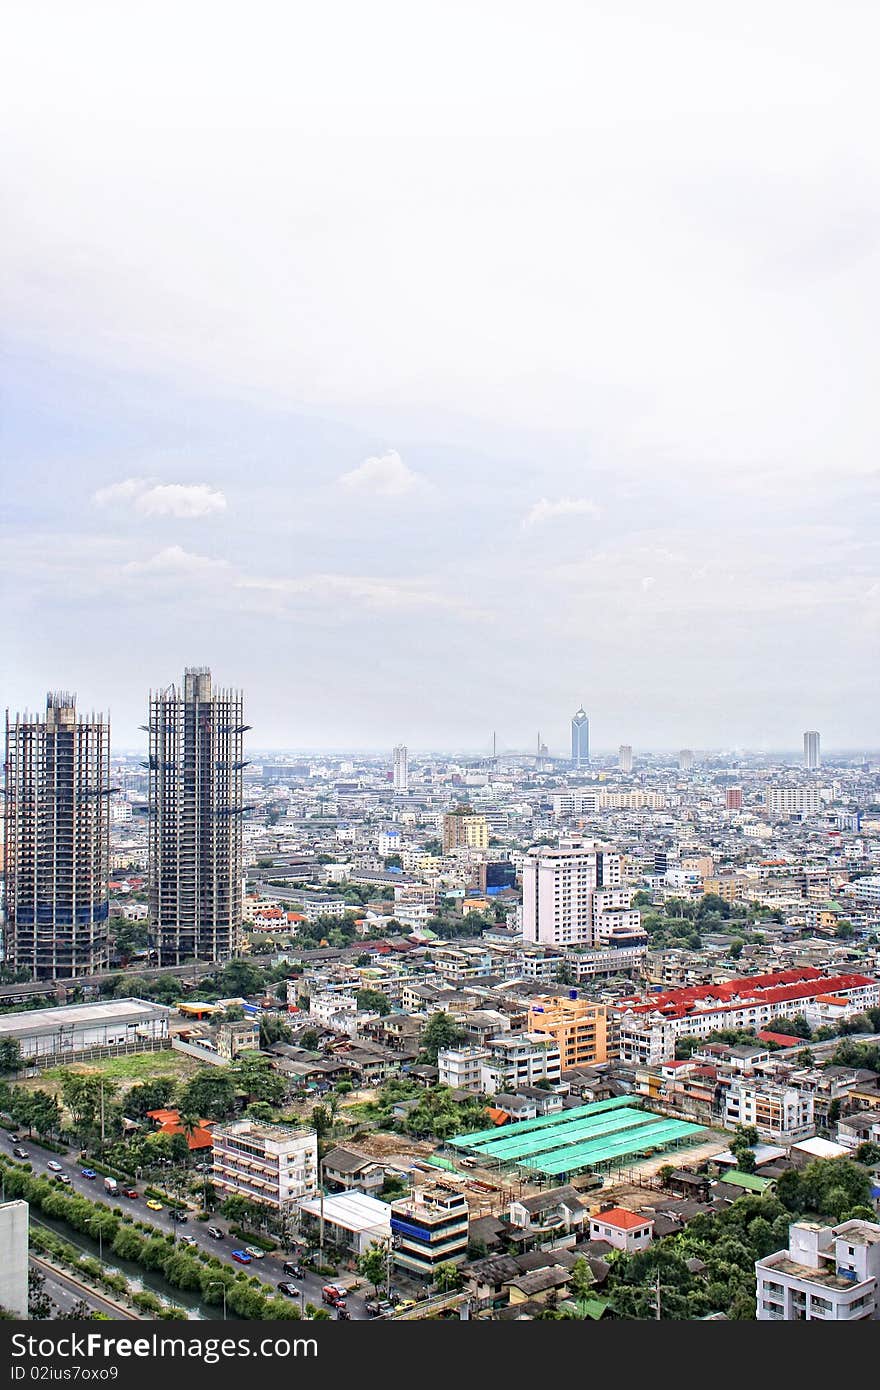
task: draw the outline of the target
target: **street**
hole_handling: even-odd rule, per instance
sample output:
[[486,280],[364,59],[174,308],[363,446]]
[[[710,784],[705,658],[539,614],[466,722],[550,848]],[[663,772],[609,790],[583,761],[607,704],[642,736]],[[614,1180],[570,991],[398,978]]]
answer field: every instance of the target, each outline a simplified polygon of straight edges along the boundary
[[[50,1152],[27,1138],[13,1141],[5,1130],[0,1130],[0,1150],[11,1157],[13,1146],[24,1148],[36,1175],[53,1176],[47,1165],[50,1160],[57,1160],[70,1179],[71,1189],[88,1198],[121,1208],[138,1219],[148,1221],[177,1238],[182,1234],[192,1236],[199,1247],[218,1257],[236,1271],[245,1269],[276,1290],[280,1281],[291,1281],[301,1293],[300,1303],[302,1308],[308,1303],[322,1308],[321,1289],[332,1277],[306,1272],[305,1279],[292,1279],[282,1268],[285,1259],[298,1260],[296,1255],[268,1255],[245,1266],[231,1259],[231,1250],[242,1248],[247,1242],[227,1234],[222,1242],[207,1235],[206,1225],[211,1224],[227,1232],[229,1224],[215,1216],[207,1223],[196,1221],[191,1211],[186,1224],[181,1226],[171,1220],[169,1208],[163,1204],[162,1212],[148,1210],[143,1194],[135,1201],[105,1192],[102,1176],[89,1180],[81,1176],[82,1164],[70,1158]],[[349,1295],[346,1301],[352,1320],[368,1319],[363,1294]],[[143,1183],[137,1183],[139,1190],[143,1192]],[[223,1316],[218,1306],[216,1316]]]

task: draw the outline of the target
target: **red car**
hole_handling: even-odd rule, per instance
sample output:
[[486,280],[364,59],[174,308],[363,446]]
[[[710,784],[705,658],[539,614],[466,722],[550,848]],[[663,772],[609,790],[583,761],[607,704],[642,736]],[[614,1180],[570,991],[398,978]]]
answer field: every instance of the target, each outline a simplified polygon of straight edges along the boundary
[[139,1198],[139,1194],[137,1189],[132,1187],[121,1189],[121,1195],[132,1200]]

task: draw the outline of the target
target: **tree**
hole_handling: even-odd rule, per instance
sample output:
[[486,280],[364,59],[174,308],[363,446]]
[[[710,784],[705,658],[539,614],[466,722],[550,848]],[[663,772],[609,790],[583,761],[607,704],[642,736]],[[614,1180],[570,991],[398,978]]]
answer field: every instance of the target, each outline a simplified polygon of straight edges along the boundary
[[15,1074],[20,1070],[22,1061],[20,1044],[17,1039],[11,1037],[0,1040],[0,1074]]
[[167,1108],[175,1092],[175,1081],[171,1078],[156,1078],[131,1088],[125,1098],[125,1113],[134,1118],[144,1117],[151,1110]]
[[260,1019],[259,1027],[260,1047],[265,1050],[269,1050],[276,1042],[290,1043],[292,1036],[291,1028],[284,1020],[268,1015],[263,1015]]
[[320,1036],[317,1030],[313,1028],[308,1028],[300,1035],[299,1044],[304,1050],[313,1052],[319,1049]]
[[375,1295],[378,1295],[379,1284],[386,1278],[387,1264],[387,1255],[382,1246],[374,1241],[365,1252],[359,1258],[357,1264],[358,1271],[367,1281],[373,1285]]
[[30,1319],[48,1320],[57,1318],[58,1314],[57,1306],[45,1291],[45,1276],[39,1271],[30,1266],[28,1270],[28,1315]]
[[860,1144],[855,1151],[855,1158],[857,1162],[867,1166],[873,1166],[880,1163],[880,1144],[871,1141],[867,1141]]
[[236,1107],[236,1090],[234,1081],[227,1070],[212,1068],[197,1074],[183,1089],[180,1096],[180,1106],[182,1110],[191,1112],[215,1121],[223,1120],[233,1113]]
[[595,1279],[587,1259],[582,1256],[577,1258],[572,1266],[569,1280],[570,1288],[576,1299],[583,1300],[588,1297],[595,1283]]
[[312,1109],[311,1116],[311,1122],[316,1134],[319,1139],[323,1138],[330,1130],[332,1126],[332,1118],[329,1111],[326,1106],[321,1105],[317,1105]]
[[230,1075],[237,1087],[244,1092],[248,1099],[265,1102],[277,1106],[283,1105],[287,1098],[287,1083],[273,1068],[270,1060],[259,1053],[242,1053],[229,1071]]
[[386,996],[382,991],[369,988],[362,988],[357,991],[356,998],[358,1011],[377,1013],[381,1016],[389,1015],[391,1006]]
[[664,1188],[668,1188],[672,1177],[675,1171],[673,1165],[669,1164],[664,1164],[659,1168],[657,1176],[660,1180],[661,1184]]
[[261,1205],[239,1194],[232,1194],[223,1201],[219,1209],[222,1216],[237,1224],[254,1224],[262,1219],[265,1213]]
[[451,1292],[460,1288],[463,1282],[463,1276],[457,1264],[451,1261],[445,1261],[435,1266],[434,1277],[436,1286],[442,1292]]
[[463,1030],[448,1013],[440,1011],[432,1014],[422,1035],[421,1044],[422,1052],[430,1064],[436,1065],[439,1050],[451,1047],[462,1041],[465,1035]]

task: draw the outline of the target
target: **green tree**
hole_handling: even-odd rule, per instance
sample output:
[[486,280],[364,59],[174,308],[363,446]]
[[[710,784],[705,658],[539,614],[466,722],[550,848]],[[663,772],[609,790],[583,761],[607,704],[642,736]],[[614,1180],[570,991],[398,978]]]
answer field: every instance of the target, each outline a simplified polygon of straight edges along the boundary
[[20,1044],[17,1039],[9,1037],[0,1040],[0,1074],[15,1074],[20,1070],[22,1060]]
[[434,1280],[437,1287],[441,1292],[452,1292],[457,1290],[462,1286],[463,1276],[457,1264],[451,1261],[444,1261],[436,1266],[434,1272]]
[[225,1119],[233,1113],[236,1108],[236,1088],[234,1078],[229,1074],[231,1069],[210,1068],[198,1073],[182,1090],[179,1103],[181,1109],[211,1120],[217,1121]]
[[290,1043],[292,1036],[291,1027],[282,1019],[268,1015],[263,1015],[260,1019],[259,1027],[260,1031],[260,1047],[265,1050],[269,1050],[276,1042]]
[[387,1255],[382,1246],[374,1241],[358,1260],[357,1267],[359,1274],[373,1286],[374,1294],[378,1294],[379,1285],[386,1278],[387,1264]]
[[385,994],[379,990],[368,988],[362,988],[357,991],[356,997],[358,1010],[365,1012],[377,1013],[381,1016],[389,1015],[391,1006]]
[[576,1259],[571,1269],[569,1284],[572,1292],[576,1299],[581,1300],[588,1298],[595,1284],[595,1279],[587,1259],[582,1256]]
[[436,1065],[439,1050],[452,1047],[462,1041],[465,1035],[463,1030],[448,1013],[439,1011],[432,1014],[422,1034],[421,1043],[422,1053],[431,1064]]

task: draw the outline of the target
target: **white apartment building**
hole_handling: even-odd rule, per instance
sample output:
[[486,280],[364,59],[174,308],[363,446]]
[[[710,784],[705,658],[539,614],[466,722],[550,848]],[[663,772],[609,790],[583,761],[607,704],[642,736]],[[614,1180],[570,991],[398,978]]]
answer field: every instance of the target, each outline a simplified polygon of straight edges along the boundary
[[334,991],[311,994],[309,1004],[309,1016],[322,1027],[333,1028],[335,1025],[334,1021],[341,1016],[354,1016],[357,1012],[356,996]]
[[493,1038],[488,1043],[489,1057],[481,1066],[481,1090],[487,1094],[514,1093],[524,1086],[530,1086],[545,1078],[554,1083],[561,1081],[561,1057],[558,1045],[546,1035],[534,1033],[521,1033],[513,1036]]
[[604,887],[595,889],[592,895],[592,940],[596,946],[608,946],[617,941],[630,943],[634,945],[647,944],[647,936],[642,932],[640,910],[631,906],[633,893],[631,889],[619,887]]
[[880,1276],[880,1224],[861,1220],[851,1220],[834,1227],[805,1222],[794,1223],[789,1230],[789,1248],[770,1255],[756,1262],[757,1286],[756,1320],[877,1320],[879,1316],[877,1287]]
[[597,789],[587,791],[573,791],[555,794],[553,798],[553,816],[557,820],[593,813],[598,809],[600,793]]
[[238,1194],[280,1210],[286,1209],[317,1191],[317,1137],[314,1131],[300,1130],[285,1126],[243,1120],[235,1123],[215,1127],[213,1131],[213,1182],[225,1195]]
[[768,788],[764,795],[765,807],[771,815],[816,815],[822,810],[822,800],[820,788],[803,785],[802,787],[786,787]]
[[490,1052],[486,1047],[457,1047],[438,1051],[439,1084],[477,1094],[482,1091],[482,1064],[490,1058]]
[[558,847],[535,847],[526,854],[523,866],[523,941],[559,946],[579,944],[595,945],[596,910],[604,900],[595,898],[597,889],[621,889],[621,856],[578,836],[560,840]]
[[815,1134],[814,1099],[812,1094],[794,1087],[754,1078],[741,1078],[732,1082],[724,1097],[724,1126],[731,1129],[739,1125],[754,1126],[762,1139],[777,1143],[784,1141],[792,1142]]

